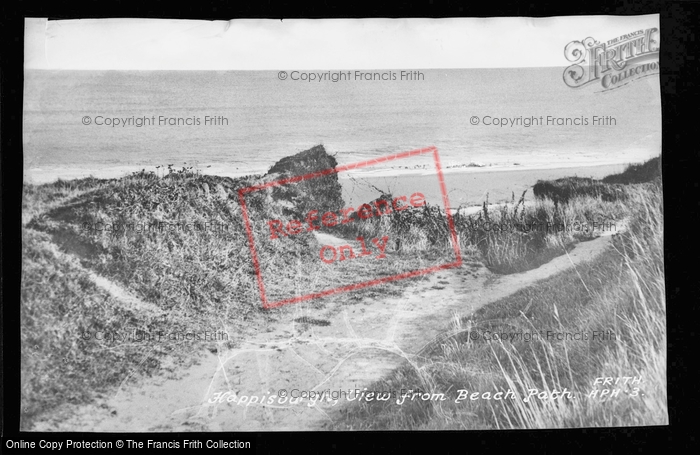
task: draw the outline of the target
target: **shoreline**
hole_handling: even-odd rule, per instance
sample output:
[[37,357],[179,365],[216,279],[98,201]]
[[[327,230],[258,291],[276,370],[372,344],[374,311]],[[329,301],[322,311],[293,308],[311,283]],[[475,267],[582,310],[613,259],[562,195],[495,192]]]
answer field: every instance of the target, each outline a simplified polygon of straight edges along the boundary
[[[609,175],[623,172],[628,163],[604,164],[550,167],[542,168],[502,168],[456,169],[452,172],[443,172],[444,182],[448,195],[450,209],[461,207],[480,206],[486,201],[490,204],[497,204],[510,201],[513,197],[517,200],[525,190],[527,200],[533,199],[532,187],[539,180],[553,180],[569,177],[587,177],[599,179]],[[422,172],[409,174],[387,176],[377,175],[355,176],[358,180],[340,179],[341,184],[344,188],[343,197],[349,205],[360,204],[374,199],[380,195],[375,187],[392,194],[410,194],[419,190],[425,195],[427,201],[432,204],[443,206],[443,197],[435,172],[429,173]]]
[[[102,179],[122,178],[144,169],[148,172],[156,170],[155,166],[143,166],[130,165],[101,168],[99,169],[74,167],[64,167],[47,169],[37,168],[23,170],[23,184],[41,185],[53,183],[59,180],[67,181],[91,177]],[[442,168],[443,175],[465,174],[516,173],[549,172],[559,170],[595,171],[602,168],[610,169],[618,166],[621,172],[627,165],[635,163],[623,162],[617,162],[589,164],[584,162],[575,163],[555,163],[536,165],[504,165],[466,166]],[[384,168],[373,170],[364,170],[342,171],[338,173],[339,180],[348,180],[352,178],[361,178],[365,179],[415,177],[435,175],[435,171],[430,169],[409,169]],[[253,169],[242,171],[233,169],[229,166],[212,164],[197,168],[200,174],[205,175],[234,178],[266,173],[266,170],[257,171]]]

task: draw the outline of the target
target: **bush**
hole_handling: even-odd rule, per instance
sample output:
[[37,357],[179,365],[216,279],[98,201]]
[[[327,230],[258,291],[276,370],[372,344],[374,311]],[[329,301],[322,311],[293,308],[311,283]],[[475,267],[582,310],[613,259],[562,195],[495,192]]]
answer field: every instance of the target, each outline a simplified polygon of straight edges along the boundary
[[635,184],[651,182],[661,178],[661,160],[659,156],[640,164],[629,164],[623,173],[610,175],[602,179],[602,182],[612,184]]
[[574,197],[589,196],[596,198],[600,198],[605,202],[610,202],[618,200],[624,200],[626,196],[624,189],[621,185],[605,183],[589,178],[570,177],[549,181],[538,181],[533,188],[533,192],[536,198],[541,199],[549,198],[556,204],[562,204],[567,202]]

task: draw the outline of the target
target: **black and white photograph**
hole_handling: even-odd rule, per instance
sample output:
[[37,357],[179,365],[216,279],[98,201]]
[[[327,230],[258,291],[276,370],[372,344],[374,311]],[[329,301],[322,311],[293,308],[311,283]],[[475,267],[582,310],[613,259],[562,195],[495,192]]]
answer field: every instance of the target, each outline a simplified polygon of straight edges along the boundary
[[[445,431],[668,426],[666,293],[662,167],[662,115],[659,54],[662,47],[659,14],[548,17],[186,20],[117,18],[75,19],[25,18],[22,150],[20,429],[25,432],[134,433],[221,432],[222,437],[203,441],[175,438],[167,449],[247,447],[230,432]],[[69,440],[62,448],[80,448],[81,441]]]

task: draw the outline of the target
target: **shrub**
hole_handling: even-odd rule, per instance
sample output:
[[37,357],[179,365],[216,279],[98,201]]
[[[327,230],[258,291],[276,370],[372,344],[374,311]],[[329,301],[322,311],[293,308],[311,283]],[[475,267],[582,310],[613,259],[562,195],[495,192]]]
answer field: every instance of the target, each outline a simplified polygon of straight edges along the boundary
[[624,200],[626,196],[624,189],[621,185],[605,183],[589,178],[568,177],[551,181],[538,181],[533,188],[533,192],[536,198],[542,199],[547,198],[552,200],[556,204],[560,204],[568,202],[572,197],[583,196],[599,197],[605,202],[610,202],[618,200]]
[[613,184],[634,184],[651,182],[661,178],[661,160],[659,156],[640,164],[629,164],[623,173],[606,176],[601,182]]

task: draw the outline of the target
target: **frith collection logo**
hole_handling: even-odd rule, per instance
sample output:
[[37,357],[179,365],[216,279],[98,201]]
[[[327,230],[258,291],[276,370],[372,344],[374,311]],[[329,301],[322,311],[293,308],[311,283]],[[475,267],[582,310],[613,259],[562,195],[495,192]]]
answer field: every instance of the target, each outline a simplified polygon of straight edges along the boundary
[[566,45],[564,52],[566,59],[574,64],[565,69],[563,76],[564,81],[569,87],[578,88],[599,81],[605,91],[618,88],[628,83],[654,74],[658,74],[659,70],[658,60],[659,54],[659,28],[650,28],[645,30],[639,30],[610,40],[606,42],[600,42],[590,37],[580,41],[573,41]]

